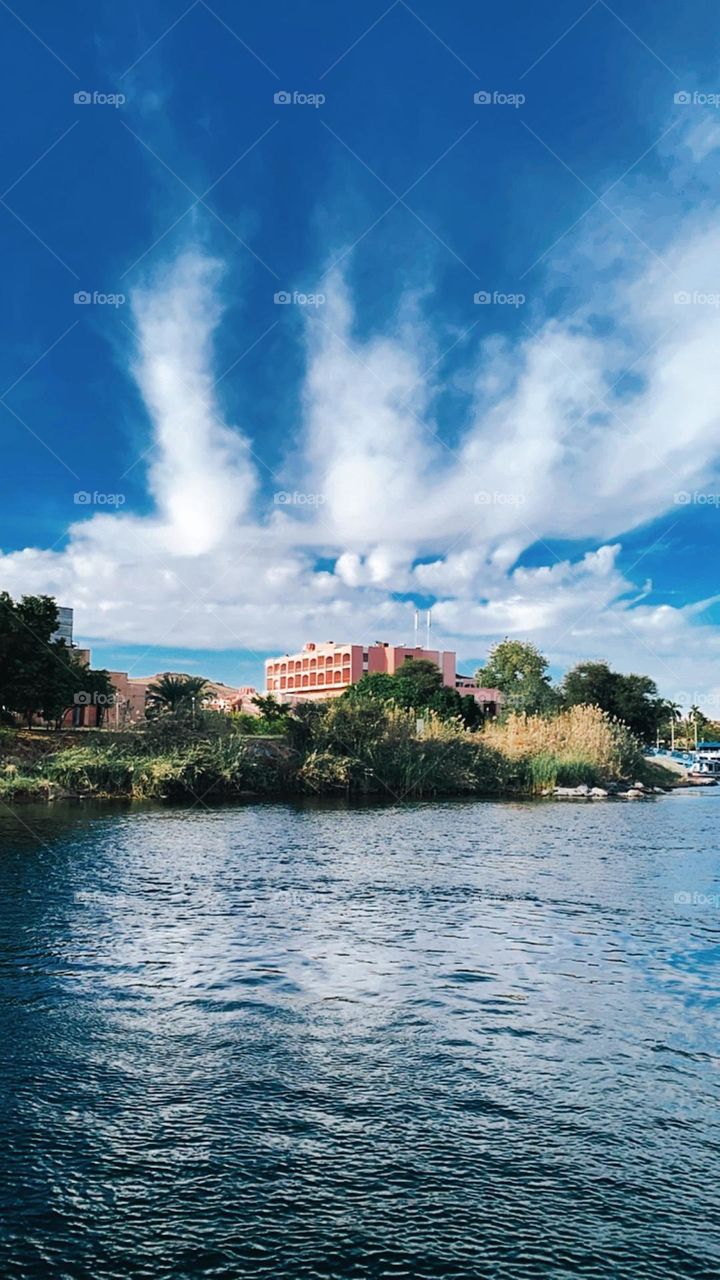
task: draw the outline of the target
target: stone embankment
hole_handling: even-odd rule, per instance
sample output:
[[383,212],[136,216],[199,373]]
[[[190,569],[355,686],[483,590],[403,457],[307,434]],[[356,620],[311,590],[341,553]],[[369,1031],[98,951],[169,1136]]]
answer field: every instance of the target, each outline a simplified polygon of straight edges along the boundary
[[657,786],[647,786],[638,780],[631,784],[627,782],[616,782],[608,783],[606,787],[590,786],[583,784],[573,787],[565,787],[559,786],[545,790],[543,795],[561,799],[579,799],[588,800],[611,799],[633,800],[648,799],[655,795],[666,793],[671,789]]

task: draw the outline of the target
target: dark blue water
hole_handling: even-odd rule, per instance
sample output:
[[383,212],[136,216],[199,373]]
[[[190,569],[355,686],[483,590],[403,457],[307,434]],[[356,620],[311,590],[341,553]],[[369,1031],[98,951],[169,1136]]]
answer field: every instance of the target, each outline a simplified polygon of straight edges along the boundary
[[587,1277],[667,1280],[720,1275],[719,1018],[720,861],[717,851],[720,794],[708,790],[634,804],[426,804],[392,809],[270,806],[209,810],[26,808],[0,819],[0,941],[4,1063],[0,1085],[0,1277],[7,1278],[306,1278]]

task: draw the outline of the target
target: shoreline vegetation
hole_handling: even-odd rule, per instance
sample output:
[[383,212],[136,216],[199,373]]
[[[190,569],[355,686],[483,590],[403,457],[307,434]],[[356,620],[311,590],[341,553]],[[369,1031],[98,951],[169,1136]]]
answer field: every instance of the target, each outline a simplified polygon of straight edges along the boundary
[[[499,691],[500,718],[490,719],[475,698],[447,685],[436,662],[420,657],[409,658],[393,673],[367,673],[327,703],[300,700],[293,705],[259,693],[252,699],[253,711],[209,709],[210,685],[202,677],[163,673],[148,686],[143,718],[129,728],[77,728],[76,708],[92,706],[100,712],[119,703],[108,671],[94,671],[58,636],[59,610],[53,598],[26,596],[17,602],[0,592],[0,803],[90,797],[204,802],[231,799],[313,796],[380,797],[397,800],[438,796],[604,798],[619,796],[635,799],[684,783],[677,773],[644,758],[641,742],[660,741],[661,728],[668,725],[673,746],[680,708],[659,698],[655,683],[647,676],[614,672],[602,661],[579,662],[555,687],[550,680],[548,659],[531,643],[507,638],[490,649],[486,665],[474,674],[480,687]],[[712,723],[694,706],[688,719],[695,735]]]
[[624,724],[594,706],[578,705],[549,717],[516,713],[471,732],[457,719],[445,720],[430,709],[421,712],[375,701],[355,702],[341,698],[328,704],[305,704],[271,721],[263,718],[251,733],[245,719],[201,714],[198,721],[183,715],[165,716],[136,731],[82,730],[60,732],[7,728],[0,730],[0,802],[10,803],[90,797],[212,802],[220,800],[282,798],[302,795],[392,798],[399,800],[458,795],[497,798],[554,796],[596,799],[617,796],[635,799],[683,784],[679,774],[645,759],[640,745]]

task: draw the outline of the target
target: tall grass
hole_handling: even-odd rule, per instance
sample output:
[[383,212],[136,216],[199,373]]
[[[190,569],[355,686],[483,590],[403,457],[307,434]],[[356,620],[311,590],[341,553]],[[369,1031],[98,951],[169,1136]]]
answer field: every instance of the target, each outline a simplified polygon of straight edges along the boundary
[[549,718],[512,714],[502,723],[493,723],[485,729],[482,736],[485,742],[509,759],[517,762],[532,791],[550,785],[575,785],[585,782],[591,785],[615,778],[635,776],[643,769],[644,763],[639,744],[624,724],[608,716],[597,707],[580,705]]

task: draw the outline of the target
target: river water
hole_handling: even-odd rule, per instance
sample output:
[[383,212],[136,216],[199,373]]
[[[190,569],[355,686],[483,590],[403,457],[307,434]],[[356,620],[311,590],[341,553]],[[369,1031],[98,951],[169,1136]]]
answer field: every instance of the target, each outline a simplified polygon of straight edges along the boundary
[[720,875],[718,788],[633,803],[421,803],[390,808],[276,804],[216,808],[28,806],[0,817],[0,948],[4,1062],[0,1083],[0,1277],[98,1280],[267,1277],[274,1280],[588,1277],[667,1280],[720,1275],[719,993]]

